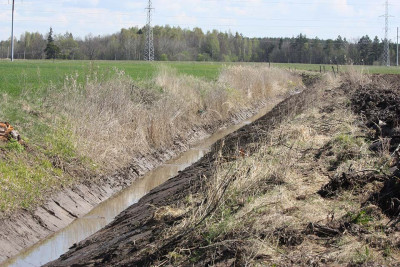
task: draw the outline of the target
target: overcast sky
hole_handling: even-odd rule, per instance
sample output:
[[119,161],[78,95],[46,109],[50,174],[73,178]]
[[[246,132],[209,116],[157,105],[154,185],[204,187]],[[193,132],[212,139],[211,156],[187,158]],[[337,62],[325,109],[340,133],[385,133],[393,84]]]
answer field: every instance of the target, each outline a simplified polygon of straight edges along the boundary
[[[372,38],[376,36],[384,39],[384,17],[379,17],[385,13],[385,0],[216,0],[153,0],[154,14],[153,24],[162,25],[179,26],[183,28],[190,28],[199,27],[206,31],[214,29],[233,33],[238,32],[250,37],[291,37],[303,33],[309,37],[330,38],[335,38],[339,35],[351,40],[367,34]],[[55,34],[71,32],[77,37],[83,37],[88,34],[99,35],[109,34],[117,32],[122,28],[134,26],[142,27],[146,22],[145,8],[147,4],[147,0],[51,0],[42,1],[36,0],[15,0],[16,4],[15,19],[15,35],[19,37],[25,31],[38,31],[44,34],[48,32],[51,25]],[[0,0],[0,40],[8,39],[11,33],[11,0]],[[396,29],[400,24],[400,0],[390,0],[390,12],[393,17],[390,18],[390,39],[396,40]]]

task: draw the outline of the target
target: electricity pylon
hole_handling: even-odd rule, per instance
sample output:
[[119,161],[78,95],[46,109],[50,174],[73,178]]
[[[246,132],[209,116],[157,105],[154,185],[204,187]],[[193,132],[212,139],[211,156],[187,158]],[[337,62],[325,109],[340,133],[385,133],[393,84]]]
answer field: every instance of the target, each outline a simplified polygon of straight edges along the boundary
[[386,0],[385,7],[385,13],[384,17],[385,19],[385,33],[384,48],[383,61],[386,66],[390,66],[390,56],[389,37],[389,4],[388,0]]
[[152,23],[152,9],[153,11],[152,5],[152,1],[150,0],[148,1],[147,14],[146,33],[146,39],[144,55],[144,59],[148,61],[154,61],[154,48],[153,31],[151,23]]

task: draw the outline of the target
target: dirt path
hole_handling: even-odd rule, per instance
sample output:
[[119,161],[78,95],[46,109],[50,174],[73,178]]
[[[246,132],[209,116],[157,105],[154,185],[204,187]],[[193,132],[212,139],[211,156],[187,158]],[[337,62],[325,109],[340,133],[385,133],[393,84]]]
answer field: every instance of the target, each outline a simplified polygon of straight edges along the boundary
[[[229,135],[214,145],[212,151],[195,164],[183,171],[178,175],[152,191],[138,202],[119,215],[112,223],[91,237],[77,244],[67,253],[58,260],[49,264],[49,266],[92,265],[124,265],[139,266],[148,264],[157,255],[147,256],[141,249],[147,245],[151,245],[156,236],[162,235],[165,226],[172,224],[178,215],[165,216],[161,221],[154,217],[155,212],[162,206],[184,201],[189,194],[197,191],[203,185],[204,177],[210,177],[215,170],[216,158],[220,152],[226,158],[234,158],[240,156],[241,151],[251,151],[250,145],[264,138],[270,130],[279,125],[281,121],[301,112],[306,107],[308,102],[313,102],[313,90],[310,89],[290,97],[276,106],[271,112],[255,122],[242,128],[238,131]],[[170,244],[166,243],[160,248],[159,253],[163,253],[163,248],[167,248]]]

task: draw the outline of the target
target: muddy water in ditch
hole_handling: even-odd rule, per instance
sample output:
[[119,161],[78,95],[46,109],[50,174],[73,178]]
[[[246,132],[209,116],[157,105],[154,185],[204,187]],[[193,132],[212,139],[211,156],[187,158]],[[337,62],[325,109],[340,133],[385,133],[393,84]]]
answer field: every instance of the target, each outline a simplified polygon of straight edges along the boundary
[[151,171],[115,196],[101,203],[85,216],[76,220],[68,226],[39,243],[28,249],[6,263],[5,266],[40,266],[58,258],[70,248],[74,244],[88,237],[108,224],[120,213],[125,209],[136,202],[151,190],[177,174],[197,161],[210,149],[211,145],[220,139],[244,126],[256,120],[268,112],[273,105],[272,104],[264,108],[256,115],[245,121],[227,128],[221,129],[211,136],[203,140],[176,158],[169,161],[157,168]]

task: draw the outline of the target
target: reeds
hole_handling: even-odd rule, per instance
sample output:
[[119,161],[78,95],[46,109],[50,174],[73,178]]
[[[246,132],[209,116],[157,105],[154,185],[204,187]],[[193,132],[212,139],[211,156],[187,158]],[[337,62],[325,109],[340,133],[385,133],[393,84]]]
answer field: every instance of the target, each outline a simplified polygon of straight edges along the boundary
[[83,85],[78,84],[78,75],[66,77],[62,93],[55,93],[52,97],[52,105],[59,109],[71,125],[77,150],[84,156],[89,158],[107,170],[114,170],[127,165],[136,153],[143,154],[161,149],[170,149],[174,140],[184,140],[192,130],[198,127],[214,126],[226,122],[236,114],[256,107],[272,98],[292,90],[297,86],[302,86],[301,79],[283,70],[263,67],[237,66],[224,68],[218,80],[213,82],[207,81],[190,76],[178,75],[176,71],[160,65],[158,73],[151,81],[136,83],[122,72],[117,70],[112,78],[104,81],[95,77],[89,80]]

